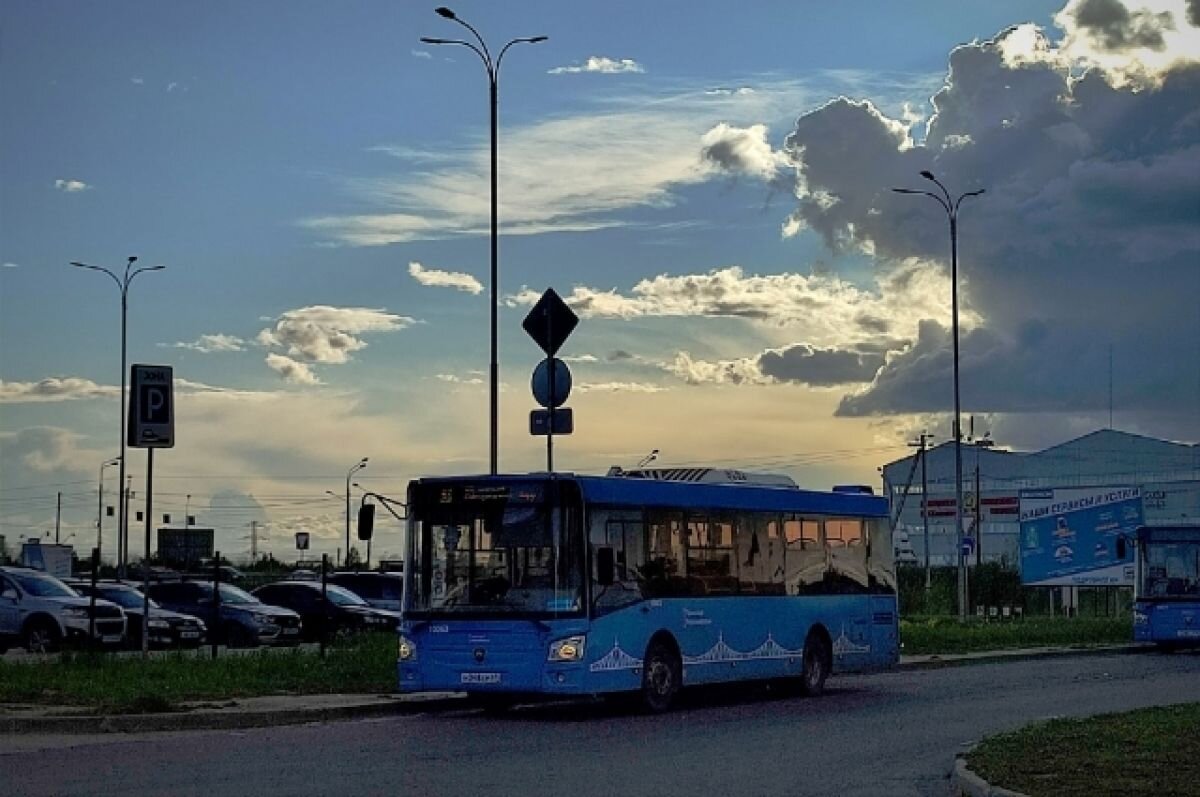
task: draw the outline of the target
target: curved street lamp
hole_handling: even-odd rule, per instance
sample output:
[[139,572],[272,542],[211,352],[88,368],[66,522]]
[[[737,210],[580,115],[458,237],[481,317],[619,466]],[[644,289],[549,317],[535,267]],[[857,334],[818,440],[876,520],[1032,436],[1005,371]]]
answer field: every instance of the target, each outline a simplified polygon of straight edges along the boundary
[[952,318],[954,409],[953,429],[955,453],[956,523],[956,545],[958,552],[959,619],[965,621],[967,614],[967,605],[965,560],[962,548],[963,542],[963,530],[962,513],[963,506],[962,479],[961,424],[959,362],[959,327],[957,261],[957,225],[959,208],[964,199],[985,194],[984,189],[966,192],[952,200],[951,195],[944,185],[929,170],[922,170],[919,175],[935,184],[940,190],[940,195],[927,190],[892,188],[895,193],[926,196],[935,200],[947,214],[950,232],[952,267]]
[[351,479],[352,475],[358,471],[367,467],[369,457],[363,457],[358,463],[349,470],[346,477],[345,498],[345,511],[346,515],[345,524],[346,545],[345,554],[343,561],[348,563],[350,550],[350,495]]
[[503,46],[494,60],[484,40],[475,28],[460,18],[450,9],[443,6],[435,9],[437,14],[462,26],[471,32],[478,44],[463,40],[428,37],[420,37],[422,43],[433,45],[454,45],[466,47],[480,57],[488,75],[490,98],[491,186],[490,351],[490,474],[495,475],[498,471],[498,337],[497,333],[498,253],[498,170],[497,147],[498,123],[498,82],[500,66],[505,53],[515,44],[523,43],[534,44],[546,41],[548,36],[521,37],[510,40]]
[[[158,265],[138,268],[131,273],[132,266],[138,260],[137,256],[129,256],[124,271],[123,277],[119,277],[112,271],[107,268],[75,261],[71,261],[71,266],[103,272],[112,278],[117,285],[121,296],[121,364],[120,459],[119,482],[125,484],[126,460],[126,398],[127,298],[130,284],[137,275],[149,271],[164,270],[164,265]],[[118,526],[118,577],[124,579],[128,544],[127,536],[125,502],[119,503]]]
[[103,495],[103,488],[104,470],[108,467],[116,464],[120,461],[121,457],[114,457],[102,463],[99,470],[98,497],[97,534],[96,550],[98,558],[102,548]]

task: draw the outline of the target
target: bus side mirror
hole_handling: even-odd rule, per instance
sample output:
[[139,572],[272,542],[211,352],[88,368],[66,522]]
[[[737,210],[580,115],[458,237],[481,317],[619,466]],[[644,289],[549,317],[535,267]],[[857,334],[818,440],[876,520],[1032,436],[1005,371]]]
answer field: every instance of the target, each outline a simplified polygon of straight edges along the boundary
[[359,540],[368,541],[372,540],[374,519],[376,506],[373,504],[363,504],[360,508],[358,516],[358,521],[357,536]]
[[1116,540],[1116,555],[1117,559],[1122,560],[1126,559],[1127,555],[1127,542],[1124,536],[1118,536]]
[[596,548],[596,557],[597,583],[601,586],[611,586],[615,580],[615,567],[614,548],[605,546]]

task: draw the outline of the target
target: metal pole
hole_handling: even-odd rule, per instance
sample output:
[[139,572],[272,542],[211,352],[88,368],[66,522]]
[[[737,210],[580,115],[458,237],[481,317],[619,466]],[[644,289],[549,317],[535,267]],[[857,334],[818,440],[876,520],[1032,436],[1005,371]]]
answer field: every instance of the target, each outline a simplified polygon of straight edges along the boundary
[[[128,276],[121,287],[121,366],[120,453],[119,484],[126,484],[126,371],[127,307]],[[123,580],[126,576],[127,548],[127,530],[128,496],[119,508],[118,529],[118,578]]]
[[55,545],[59,544],[60,540],[61,516],[61,500],[62,494],[60,490],[57,494],[56,522],[55,529]]
[[928,494],[926,448],[927,434],[923,432],[920,439],[921,445],[920,451],[922,471],[922,510],[924,537],[925,588],[927,597],[931,589],[931,565],[928,508]]
[[103,498],[103,473],[106,463],[101,464],[98,485],[98,503],[97,526],[97,535],[96,548],[97,552],[101,549],[102,541]]
[[100,557],[100,548],[93,548],[91,560],[92,565],[90,598],[89,605],[89,644],[92,648],[96,648],[95,620],[96,602],[96,591],[98,576],[98,572]]
[[327,608],[327,584],[328,562],[328,554],[322,553],[321,574],[322,612],[320,616],[319,643],[319,651],[321,656],[324,657],[326,644]]
[[344,564],[349,566],[350,546],[350,480],[353,469],[347,475],[345,493],[345,527],[346,549],[346,558]]
[[149,618],[149,582],[151,549],[152,509],[152,483],[154,448],[147,448],[147,459],[146,502],[143,572],[143,599],[142,634],[141,645],[143,658],[148,658],[149,647],[148,640]]
[[953,424],[955,451],[956,525],[957,540],[960,600],[960,619],[965,620],[967,616],[967,581],[965,569],[966,564],[962,549],[963,533],[963,517],[961,431],[961,415],[959,357],[959,322],[957,266],[957,216],[952,210],[949,215],[952,256],[952,324],[953,346],[954,414]]
[[499,376],[498,353],[498,143],[498,75],[489,65],[491,153],[491,252],[490,329],[490,475],[498,474],[498,380]]
[[119,566],[118,578],[123,580],[125,577],[125,564],[127,560],[128,552],[128,544],[127,523],[129,512],[129,502],[132,496],[131,483],[132,475],[126,476],[126,483],[125,492],[122,504],[124,516],[121,522],[124,528],[120,542],[121,547],[119,554],[120,561]]
[[213,577],[213,586],[212,617],[209,626],[209,635],[211,642],[211,655],[214,660],[218,657],[218,637],[221,632],[220,597],[219,587],[220,583],[220,569],[221,555],[219,550],[214,552]]

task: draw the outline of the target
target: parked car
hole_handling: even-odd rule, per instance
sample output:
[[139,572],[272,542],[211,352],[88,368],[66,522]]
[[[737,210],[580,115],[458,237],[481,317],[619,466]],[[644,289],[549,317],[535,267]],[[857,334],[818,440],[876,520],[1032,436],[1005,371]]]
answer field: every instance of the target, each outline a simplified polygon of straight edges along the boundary
[[403,578],[400,574],[390,573],[358,572],[341,572],[330,574],[327,578],[328,582],[344,587],[360,597],[373,607],[394,611],[400,611],[403,591]]
[[82,597],[59,579],[37,570],[21,567],[0,567],[0,653],[6,652],[9,647],[23,646],[29,652],[54,652],[66,642],[88,641],[94,623],[94,641],[105,646],[120,646],[124,640],[126,625],[124,613],[119,606],[106,600],[96,600],[94,616],[91,612],[91,600]]
[[[149,603],[148,635],[149,647],[155,648],[176,647],[196,647],[204,643],[207,629],[205,623],[199,618],[166,609],[151,599]],[[95,588],[96,598],[107,600],[122,607],[127,618],[126,639],[130,648],[141,649],[145,595],[133,584],[114,581],[98,581]],[[92,584],[86,581],[68,582],[83,597],[90,597],[93,593]]]
[[262,644],[293,644],[299,641],[301,628],[300,616],[289,609],[262,603],[259,599],[237,587],[222,582],[219,586],[219,601],[214,600],[215,590],[212,581],[178,581],[153,584],[149,586],[150,597],[167,609],[200,618],[206,623],[210,636],[233,647],[255,647]]
[[399,613],[373,607],[353,592],[334,584],[327,584],[326,599],[322,598],[320,583],[311,581],[285,581],[266,585],[255,590],[253,594],[265,603],[286,607],[298,613],[302,619],[303,637],[308,640],[319,639],[323,623],[327,635],[376,630],[394,630],[399,622]]

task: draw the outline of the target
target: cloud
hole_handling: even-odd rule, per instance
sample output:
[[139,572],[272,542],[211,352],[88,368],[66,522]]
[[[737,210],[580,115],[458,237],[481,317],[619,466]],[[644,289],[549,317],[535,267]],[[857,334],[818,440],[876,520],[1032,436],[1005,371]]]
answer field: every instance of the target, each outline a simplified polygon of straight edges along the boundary
[[273,353],[268,353],[265,359],[266,365],[290,383],[304,385],[315,385],[320,384],[320,380],[316,377],[309,365],[295,360],[289,357]]
[[435,378],[440,381],[453,384],[476,385],[480,385],[484,384],[484,379],[480,376],[474,375],[467,377],[462,377],[452,374],[440,373],[435,375]]
[[432,59],[432,54],[423,50],[413,49],[409,51],[413,57],[423,59]]
[[779,381],[795,382],[817,387],[826,387],[845,384],[870,382],[885,361],[885,351],[820,349],[807,344],[797,344],[783,349],[764,352],[759,356],[757,364],[762,373]]
[[548,74],[565,74],[588,73],[612,74],[629,73],[642,73],[646,70],[633,59],[615,59],[599,56],[590,56],[583,65],[561,66],[548,70]]
[[701,156],[724,171],[745,174],[770,182],[774,180],[778,172],[788,162],[783,154],[772,149],[766,138],[767,126],[759,124],[745,128],[736,128],[722,122],[705,134],[701,140]]
[[99,385],[89,380],[76,377],[49,377],[35,382],[8,382],[0,381],[0,403],[23,403],[54,402],[74,400],[115,397],[119,395],[119,388]]
[[8,268],[12,269],[19,268],[19,264],[12,262],[4,262],[0,263],[0,267],[4,268]]
[[20,463],[25,467],[42,474],[57,470],[80,473],[94,473],[94,463],[99,462],[103,454],[81,447],[82,436],[71,430],[59,427],[45,426],[34,426],[0,436],[4,446],[6,460]]
[[754,358],[745,358],[734,360],[715,362],[709,362],[694,359],[688,352],[679,352],[673,361],[663,365],[664,369],[690,384],[697,385],[709,383],[714,384],[755,385],[764,384],[770,381],[763,375]]
[[1191,26],[1200,28],[1200,0],[1187,0],[1186,5],[1186,19]]
[[[1095,41],[1084,51],[1081,37],[1106,29],[1114,37],[1121,14],[1093,17],[1075,14],[1084,4],[1068,5],[1069,28],[1061,49],[1030,25],[952,51],[945,85],[932,98],[933,111],[922,137],[904,121],[889,118],[869,103],[842,98],[799,116],[783,147],[796,167],[794,228],[814,230],[832,250],[873,254],[881,286],[927,273],[902,264],[916,262],[949,265],[947,224],[943,210],[926,197],[895,195],[890,187],[931,188],[917,173],[929,168],[957,193],[985,187],[988,194],[963,203],[959,223],[959,300],[974,319],[963,325],[961,376],[965,407],[998,412],[1066,411],[1107,402],[1107,348],[1114,340],[1117,381],[1124,407],[1194,418],[1200,397],[1200,323],[1193,299],[1200,290],[1200,181],[1200,119],[1193,99],[1200,94],[1200,64],[1163,23],[1161,51],[1136,42],[1137,12],[1130,12],[1121,59],[1104,61]],[[839,415],[945,410],[952,380],[947,318],[925,306],[910,312],[910,323],[896,326],[896,314],[876,313],[890,337],[910,343],[893,349],[869,386],[844,398]],[[816,348],[850,349],[849,342],[805,339]],[[949,286],[943,281],[933,300],[944,306]]]
[[88,183],[73,179],[60,179],[55,180],[54,184],[55,188],[67,193],[76,193],[85,191],[93,188]]
[[312,374],[287,364],[295,358],[312,363],[331,364],[343,364],[349,361],[351,354],[366,347],[367,343],[359,337],[362,333],[401,330],[415,323],[414,319],[389,313],[381,309],[351,307],[311,306],[285,312],[276,319],[274,327],[262,330],[257,337],[257,342],[264,346],[286,350],[288,357],[268,358],[268,365],[281,374],[287,369],[290,380],[311,384]]
[[650,383],[610,381],[599,383],[580,383],[575,386],[575,390],[581,393],[596,392],[623,392],[646,393],[657,393],[668,389],[662,386]]
[[144,85],[145,81],[142,77],[134,77],[130,79],[132,84],[139,85]]
[[[244,351],[246,343],[243,339],[234,336],[222,334],[203,334],[194,342],[177,342],[168,346],[175,348],[189,349],[203,353],[224,352]],[[160,344],[161,347],[169,344]]]
[[1066,8],[1062,13],[1073,18],[1078,30],[1091,37],[1102,50],[1121,51],[1136,48],[1147,48],[1158,51],[1165,49],[1163,33],[1174,29],[1172,14],[1168,11],[1155,13],[1145,9],[1132,12],[1119,0],[1079,0]]
[[[910,340],[916,338],[919,318],[934,318],[950,323],[946,298],[950,282],[940,268],[928,261],[910,258],[875,276],[875,285],[868,290],[831,274],[799,274],[749,275],[740,267],[732,266],[703,274],[661,275],[638,282],[627,295],[577,285],[563,300],[584,318],[692,317],[731,317],[785,328],[812,345],[845,347],[868,341],[877,343],[882,335],[890,340]],[[527,287],[506,299],[510,306],[532,306],[541,295]],[[960,313],[965,327],[979,320],[968,308]]]
[[464,273],[425,268],[418,262],[414,261],[409,263],[409,273],[421,285],[436,287],[447,287],[477,295],[483,291],[483,286],[474,276]]

